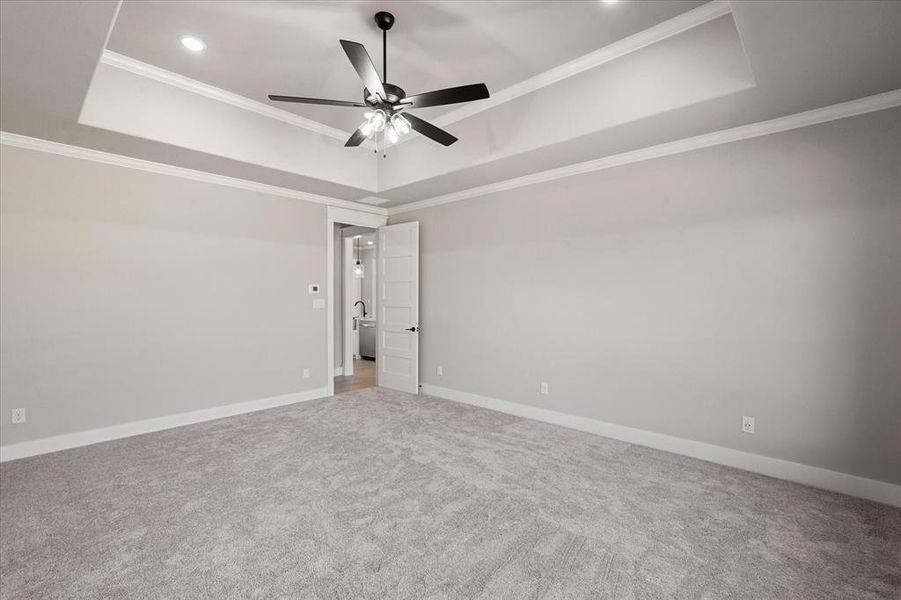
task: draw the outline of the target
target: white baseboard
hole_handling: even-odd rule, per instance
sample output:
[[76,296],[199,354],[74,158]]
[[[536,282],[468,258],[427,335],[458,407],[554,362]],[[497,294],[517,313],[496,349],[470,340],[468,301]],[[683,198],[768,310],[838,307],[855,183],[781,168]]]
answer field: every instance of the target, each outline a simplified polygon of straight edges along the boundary
[[343,376],[344,372],[343,366],[339,367],[335,367],[334,370],[334,376]]
[[95,429],[0,446],[0,462],[18,459],[153,432],[291,404],[329,396],[326,387],[310,390],[216,407],[126,423]]
[[421,392],[434,396],[590,433],[691,457],[736,468],[891,505],[901,507],[901,486],[885,482],[714,445],[536,407],[423,383]]

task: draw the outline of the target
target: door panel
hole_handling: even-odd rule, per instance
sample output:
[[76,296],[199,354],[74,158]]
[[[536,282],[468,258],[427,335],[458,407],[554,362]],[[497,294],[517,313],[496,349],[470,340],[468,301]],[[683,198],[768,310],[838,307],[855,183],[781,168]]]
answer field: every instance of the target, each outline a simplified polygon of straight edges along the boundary
[[379,257],[378,329],[378,385],[411,393],[418,394],[418,346],[419,330],[418,326],[419,264],[419,222],[382,226],[378,231],[379,239],[378,249]]

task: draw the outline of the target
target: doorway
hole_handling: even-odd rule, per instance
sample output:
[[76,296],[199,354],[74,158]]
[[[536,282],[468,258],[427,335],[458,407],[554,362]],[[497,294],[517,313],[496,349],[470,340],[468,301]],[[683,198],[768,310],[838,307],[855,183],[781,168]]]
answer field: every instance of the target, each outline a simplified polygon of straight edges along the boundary
[[326,348],[327,389],[329,397],[335,393],[335,376],[343,376],[343,364],[344,314],[343,303],[344,299],[343,254],[344,241],[342,231],[348,227],[363,227],[373,231],[387,224],[387,217],[379,211],[354,210],[330,205],[327,210],[326,234],[327,238],[327,271],[330,285],[326,286],[327,329]]
[[[327,288],[327,328],[326,355],[328,396],[335,395],[336,377],[346,377],[371,366],[374,373],[374,385],[414,394],[419,392],[419,223],[415,221],[387,225],[387,218],[382,211],[353,210],[329,205],[327,215],[327,266],[330,282]],[[353,341],[345,343],[346,334],[354,328],[350,319],[357,311],[360,316],[356,325],[360,328],[363,307],[351,296],[351,305],[345,308],[344,288],[351,289],[345,279],[345,256],[354,256],[353,265],[357,265],[352,243],[348,250],[346,237],[370,232],[376,233],[373,241],[375,261],[371,269],[373,275],[372,312],[367,305],[367,317],[372,314],[375,332],[375,362],[356,363],[354,354],[345,362],[344,348],[356,348]],[[341,388],[356,386],[361,390],[373,383],[372,374],[369,380],[341,380]]]
[[340,240],[340,255],[335,261],[341,265],[340,309],[336,313],[336,327],[340,327],[342,334],[340,342],[341,352],[336,354],[336,371],[334,379],[335,394],[377,386],[376,350],[378,326],[377,315],[377,282],[378,272],[377,263],[378,249],[376,229],[367,227],[349,226],[335,230]]

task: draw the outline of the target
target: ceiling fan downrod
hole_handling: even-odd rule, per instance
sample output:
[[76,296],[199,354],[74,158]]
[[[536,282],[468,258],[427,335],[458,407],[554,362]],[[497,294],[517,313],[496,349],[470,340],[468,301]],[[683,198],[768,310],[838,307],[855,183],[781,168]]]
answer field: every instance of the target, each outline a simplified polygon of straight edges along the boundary
[[395,21],[395,17],[391,12],[381,11],[375,14],[374,19],[377,25],[383,32],[383,83],[387,83],[387,33],[392,27]]

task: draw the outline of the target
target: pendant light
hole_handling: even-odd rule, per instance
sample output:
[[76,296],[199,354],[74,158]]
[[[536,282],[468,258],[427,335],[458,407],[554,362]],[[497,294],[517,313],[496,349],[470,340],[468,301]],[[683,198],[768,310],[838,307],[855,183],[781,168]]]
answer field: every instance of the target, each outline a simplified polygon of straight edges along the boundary
[[360,260],[360,253],[359,244],[360,236],[355,236],[356,246],[356,261],[354,267],[354,276],[359,279],[364,277],[364,268]]

